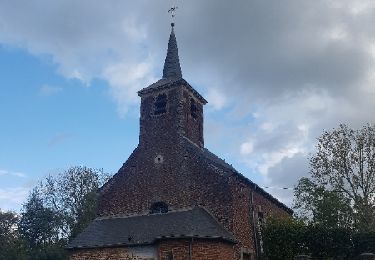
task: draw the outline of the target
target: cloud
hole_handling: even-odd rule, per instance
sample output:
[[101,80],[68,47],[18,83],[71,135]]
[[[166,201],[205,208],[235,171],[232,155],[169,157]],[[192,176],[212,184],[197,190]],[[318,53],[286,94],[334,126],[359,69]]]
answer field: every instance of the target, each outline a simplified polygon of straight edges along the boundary
[[55,135],[48,141],[48,146],[50,147],[54,147],[59,144],[62,143],[68,139],[72,137],[72,135],[68,133],[59,133]]
[[22,204],[26,199],[29,193],[30,189],[28,188],[18,187],[14,187],[16,188],[0,188],[0,203],[2,206],[1,210],[10,210],[19,211],[22,205]]
[[2,169],[0,169],[0,176],[12,176],[21,178],[25,178],[27,175],[21,172],[11,171],[6,170]]
[[61,92],[62,92],[63,88],[62,87],[54,86],[49,85],[45,84],[46,85],[42,85],[39,90],[39,95],[44,96],[46,97],[55,95]]
[[206,99],[209,100],[208,106],[214,110],[220,110],[224,108],[228,103],[229,102],[227,97],[224,94],[219,88],[209,87],[206,95]]
[[[80,80],[88,86],[94,77],[108,80],[108,70],[120,64],[125,64],[125,68],[131,68],[132,64],[147,62],[149,54],[142,42],[146,42],[147,33],[140,22],[141,12],[147,1],[139,0],[136,4],[131,1],[112,1],[93,4],[90,0],[75,1],[71,0],[65,1],[59,0],[53,3],[45,0],[39,0],[33,3],[21,0],[0,3],[0,43],[21,47],[35,56],[49,57],[56,66],[59,73],[68,78],[74,78]],[[134,95],[127,96],[125,91],[119,91],[119,85],[110,85],[112,94],[115,100],[121,100],[120,107],[124,107],[134,103]],[[41,95],[47,95],[56,94],[57,89],[48,85],[41,87]],[[110,78],[111,82],[118,79]],[[131,84],[124,87],[131,88]],[[123,71],[125,75],[128,71]],[[121,108],[120,111],[127,110]],[[125,100],[121,99],[125,96]]]
[[139,100],[137,94],[138,91],[156,81],[156,79],[152,77],[151,71],[152,67],[151,62],[143,62],[145,63],[131,64],[125,64],[121,63],[110,65],[112,66],[107,67],[103,73],[103,77],[108,81],[111,86],[110,92],[112,96],[118,105],[118,109],[121,116],[127,113],[129,106],[134,105],[139,105]]
[[[191,0],[178,3],[179,7],[176,24],[176,32],[184,77],[202,93],[206,93],[210,108],[206,122],[206,142],[222,154],[230,153],[244,161],[252,174],[261,176],[265,184],[293,186],[299,177],[307,174],[308,155],[314,151],[314,142],[322,131],[344,123],[357,127],[374,120],[375,102],[375,6],[372,0],[318,0],[314,1],[278,0],[259,1]],[[93,78],[105,79],[110,87],[109,92],[118,106],[119,114],[124,115],[140,104],[135,92],[160,77],[169,33],[167,10],[170,5],[169,1],[119,1],[111,0],[94,4],[87,0],[78,1],[68,0],[49,1],[43,0],[33,1],[15,0],[0,2],[0,42],[18,46],[35,55],[48,55],[57,66],[58,72],[69,78],[77,78],[89,85]]]

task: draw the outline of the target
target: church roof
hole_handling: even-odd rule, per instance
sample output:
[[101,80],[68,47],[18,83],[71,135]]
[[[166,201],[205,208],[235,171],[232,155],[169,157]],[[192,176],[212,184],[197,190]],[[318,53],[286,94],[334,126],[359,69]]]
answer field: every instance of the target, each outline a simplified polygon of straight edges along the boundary
[[147,87],[139,91],[138,94],[141,95],[147,94],[156,90],[161,90],[163,89],[177,87],[183,85],[192,92],[193,92],[198,99],[204,104],[208,103],[207,102],[185,79],[181,78],[163,78],[154,83]]
[[138,92],[139,95],[147,94],[156,90],[162,90],[162,89],[175,87],[183,85],[187,87],[190,91],[194,93],[203,104],[206,104],[207,102],[186,80],[182,78],[182,73],[179,58],[178,51],[177,42],[174,31],[174,24],[172,23],[171,33],[169,38],[167,54],[164,65],[163,72],[163,78],[143,89]]
[[203,160],[217,168],[222,169],[221,173],[225,175],[225,174],[229,175],[233,174],[237,176],[245,183],[251,186],[253,190],[261,194],[277,205],[281,208],[288,212],[289,214],[293,214],[293,210],[288,207],[263,189],[255,183],[236,170],[233,166],[227,163],[222,159],[213,153],[208,150],[207,148],[203,148],[199,147],[195,144],[185,137],[182,137],[183,146],[192,153],[199,157]]
[[113,217],[97,218],[81,233],[68,244],[67,249],[88,248],[146,245],[152,244],[158,240],[163,239],[195,238],[224,240],[232,243],[236,243],[234,237],[202,207],[196,207],[181,211],[177,211],[161,214],[155,214],[141,215],[122,217]]

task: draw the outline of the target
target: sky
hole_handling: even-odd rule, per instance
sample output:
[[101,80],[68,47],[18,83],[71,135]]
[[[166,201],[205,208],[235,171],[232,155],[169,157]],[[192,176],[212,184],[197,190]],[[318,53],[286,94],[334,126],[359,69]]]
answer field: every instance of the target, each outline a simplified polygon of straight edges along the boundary
[[208,100],[205,110],[205,146],[231,164],[244,175],[257,183],[288,206],[292,205],[293,189],[299,178],[309,175],[309,158],[314,152],[317,137],[325,130],[329,130],[343,123],[355,128],[374,123],[375,95],[375,2],[371,0],[318,0],[312,1],[280,0],[174,0],[111,0],[103,1],[81,0],[34,0],[0,0],[0,209],[19,211],[30,190],[48,175],[58,173],[71,166],[80,165],[101,169],[114,175],[138,144],[139,124],[139,99],[137,91],[160,79],[166,51],[171,19],[167,10],[177,4],[175,33],[177,38],[183,77]]

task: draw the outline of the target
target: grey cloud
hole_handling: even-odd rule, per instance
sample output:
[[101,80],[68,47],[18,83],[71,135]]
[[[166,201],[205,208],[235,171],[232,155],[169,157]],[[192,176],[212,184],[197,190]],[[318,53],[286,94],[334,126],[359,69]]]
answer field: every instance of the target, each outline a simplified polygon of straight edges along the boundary
[[271,189],[272,193],[280,199],[289,206],[292,207],[293,205],[293,197],[294,188],[297,184],[297,180],[303,176],[308,176],[308,164],[306,163],[308,160],[307,156],[302,154],[298,154],[291,158],[284,158],[282,162],[270,169],[272,173],[270,185],[278,188],[275,189]]
[[335,93],[341,93],[344,89],[359,81],[365,75],[369,60],[367,53],[362,48],[363,43],[360,38],[354,39],[349,38],[354,32],[348,31],[348,38],[344,40],[329,39],[327,34],[336,27],[357,22],[349,17],[343,10],[331,8],[328,1],[237,1],[233,2],[221,1],[205,1],[201,5],[194,1],[189,1],[189,5],[196,6],[193,12],[183,12],[181,28],[177,28],[178,37],[184,45],[183,49],[186,54],[183,58],[191,71],[192,78],[196,74],[196,70],[208,71],[207,77],[219,77],[221,82],[242,91],[246,90],[253,95],[274,96],[284,92],[299,89],[307,84],[331,90]]
[[303,154],[302,154],[298,154],[291,158],[284,158],[282,162],[270,169],[272,175],[272,179],[271,186],[275,185],[279,187],[284,187],[293,188],[297,184],[297,180],[302,176],[307,176],[309,170],[307,162],[309,157]]

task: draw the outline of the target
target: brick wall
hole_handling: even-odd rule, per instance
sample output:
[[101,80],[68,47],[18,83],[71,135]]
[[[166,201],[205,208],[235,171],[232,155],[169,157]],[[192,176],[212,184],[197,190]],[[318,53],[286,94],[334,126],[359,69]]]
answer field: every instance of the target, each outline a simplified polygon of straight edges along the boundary
[[[142,97],[140,143],[133,153],[116,175],[104,186],[99,197],[98,216],[125,214],[134,214],[147,213],[152,203],[160,201],[167,203],[171,210],[200,205],[205,207],[227,230],[231,232],[239,242],[235,247],[235,259],[239,259],[241,250],[255,252],[256,246],[254,239],[254,224],[256,220],[252,217],[257,214],[258,206],[260,204],[265,217],[272,215],[283,217],[290,216],[288,212],[273,199],[258,190],[254,190],[254,185],[245,180],[237,174],[200,156],[200,147],[203,143],[203,109],[202,104],[198,102],[199,118],[193,119],[190,115],[190,99],[194,97],[185,87],[181,86],[167,91],[168,97],[167,114],[156,116],[152,115],[154,97],[158,92],[153,95],[149,94]],[[194,149],[187,149],[186,144],[181,135],[186,137],[194,144]]]
[[[266,217],[271,217],[269,216],[276,217],[290,217],[290,213],[289,213],[284,209],[274,202],[266,197],[260,192],[255,190],[253,193],[254,199],[254,203],[255,211],[258,212],[260,208]],[[257,207],[259,204],[261,207]]]
[[[182,85],[169,89],[165,89],[151,93],[142,95],[141,103],[140,128],[140,145],[148,147],[150,144],[159,143],[164,143],[164,145],[175,142],[181,134],[187,137],[198,146],[203,147],[204,143],[203,132],[203,104],[196,95],[194,95],[186,86]],[[165,94],[167,97],[166,113],[154,116],[155,100],[160,94]],[[192,117],[191,112],[191,105],[193,99],[196,106],[196,118]]]
[[168,256],[171,252],[174,260],[189,260],[190,245],[191,247],[192,259],[197,260],[234,260],[234,252],[233,245],[227,243],[221,242],[210,241],[200,240],[176,240],[172,241],[166,240],[159,243],[159,260],[168,260]]
[[156,248],[150,247],[140,247],[132,248],[121,247],[117,248],[111,248],[89,249],[81,249],[72,251],[69,256],[69,260],[156,260]]

